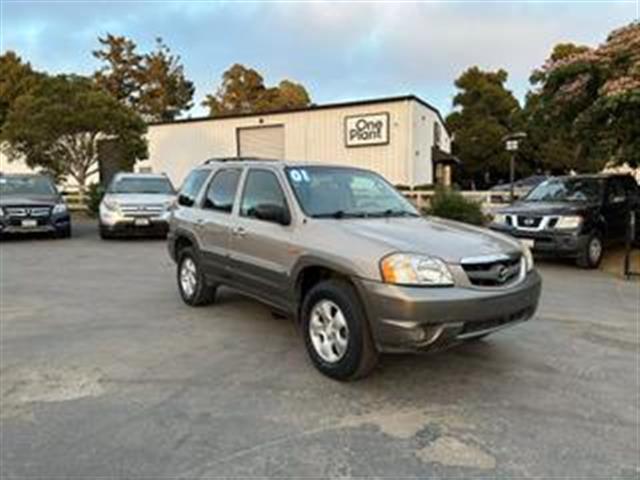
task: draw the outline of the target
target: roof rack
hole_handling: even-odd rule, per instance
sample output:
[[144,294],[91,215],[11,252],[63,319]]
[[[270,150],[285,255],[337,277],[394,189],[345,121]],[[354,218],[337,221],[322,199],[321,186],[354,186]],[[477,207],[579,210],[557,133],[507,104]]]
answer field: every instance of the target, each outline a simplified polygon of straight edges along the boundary
[[218,162],[223,162],[238,161],[242,162],[247,161],[275,162],[279,160],[275,159],[257,157],[216,157],[205,160],[204,165],[206,165]]

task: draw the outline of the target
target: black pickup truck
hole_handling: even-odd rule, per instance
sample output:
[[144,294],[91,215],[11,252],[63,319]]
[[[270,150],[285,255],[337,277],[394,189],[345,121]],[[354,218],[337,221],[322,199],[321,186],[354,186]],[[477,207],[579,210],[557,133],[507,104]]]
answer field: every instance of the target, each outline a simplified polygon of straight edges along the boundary
[[639,206],[640,188],[632,176],[616,174],[600,174],[596,175],[581,175],[550,178],[533,189],[521,200],[497,212],[490,227],[495,230],[513,235],[530,247],[534,254],[574,258],[579,266],[586,268],[596,268],[601,261],[605,247],[616,242],[623,242],[626,237],[629,221],[629,213],[633,208],[637,213]]

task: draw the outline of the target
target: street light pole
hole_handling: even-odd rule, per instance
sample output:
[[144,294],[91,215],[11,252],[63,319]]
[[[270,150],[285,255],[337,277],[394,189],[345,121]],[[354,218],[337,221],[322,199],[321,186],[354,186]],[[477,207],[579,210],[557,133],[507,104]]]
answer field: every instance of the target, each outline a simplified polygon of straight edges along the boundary
[[527,137],[527,134],[523,132],[516,132],[504,136],[502,140],[505,144],[506,150],[511,153],[509,168],[510,186],[510,201],[513,202],[515,198],[514,184],[515,182],[515,159],[517,151],[518,150],[520,141]]

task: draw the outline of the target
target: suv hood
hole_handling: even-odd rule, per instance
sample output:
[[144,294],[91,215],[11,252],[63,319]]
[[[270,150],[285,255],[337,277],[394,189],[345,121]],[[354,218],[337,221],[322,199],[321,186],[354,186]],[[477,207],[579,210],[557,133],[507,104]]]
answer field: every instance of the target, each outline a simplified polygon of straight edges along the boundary
[[130,194],[110,193],[104,196],[113,201],[117,201],[118,203],[142,205],[149,204],[158,204],[172,201],[175,197],[175,195],[159,194]]
[[354,239],[360,239],[375,243],[384,248],[384,254],[395,252],[408,252],[431,255],[440,258],[449,263],[459,263],[462,258],[518,252],[522,250],[519,242],[509,237],[490,230],[461,223],[433,217],[427,218],[396,218],[335,220],[350,240],[345,240],[352,248],[359,249],[358,243]]
[[53,205],[61,202],[61,198],[57,195],[7,195],[5,194],[0,196],[0,206],[30,206]]
[[596,206],[585,202],[531,202],[521,201],[515,203],[507,208],[501,209],[498,213],[513,214],[546,215],[563,215],[578,214]]

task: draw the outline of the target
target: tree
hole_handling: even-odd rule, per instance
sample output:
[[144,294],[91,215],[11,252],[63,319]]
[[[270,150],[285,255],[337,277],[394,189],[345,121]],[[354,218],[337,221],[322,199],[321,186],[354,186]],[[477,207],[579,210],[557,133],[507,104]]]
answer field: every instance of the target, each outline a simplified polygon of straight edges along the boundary
[[129,107],[136,108],[139,102],[141,65],[143,56],[136,52],[137,46],[133,41],[123,36],[115,36],[108,33],[106,37],[97,37],[102,48],[92,52],[93,56],[102,61],[104,65],[94,73],[93,77],[96,83],[117,99]]
[[508,77],[505,70],[491,71],[483,71],[476,67],[472,67],[467,70],[454,82],[459,91],[455,96],[453,102],[455,111],[446,118],[446,126],[455,137],[454,152],[463,161],[463,179],[475,186],[481,186],[496,180],[501,176],[506,177],[509,167],[509,155],[504,149],[503,137],[513,129],[515,120],[520,110],[519,104],[513,95],[504,85]]
[[83,77],[62,75],[42,78],[30,92],[17,98],[8,116],[0,140],[8,144],[9,159],[23,158],[30,167],[41,167],[57,175],[72,176],[82,188],[86,185],[87,178],[98,171],[98,143],[104,139],[116,139],[120,146],[124,162],[132,163],[147,156],[147,148],[144,136],[147,127],[137,114],[100,88],[96,87],[92,80]]
[[179,56],[173,55],[161,38],[157,38],[155,51],[139,55],[136,43],[125,37],[108,34],[98,39],[102,48],[93,52],[94,56],[105,64],[93,76],[96,83],[125,105],[135,109],[148,121],[173,120],[181,113],[191,108],[194,91],[194,84],[186,78]]
[[[531,79],[534,89],[530,96],[531,103],[529,121],[531,125],[553,125],[553,130],[542,136],[546,141],[551,140],[573,148],[568,149],[570,158],[565,162],[577,171],[598,171],[608,163],[640,165],[640,69],[640,22],[635,22],[612,32],[603,44],[595,48],[563,44],[556,46],[546,63],[532,74]],[[545,155],[545,162],[555,163],[557,160]]]
[[256,113],[279,110],[287,110],[305,107],[311,103],[308,93],[302,85],[285,79],[276,87],[266,88],[263,77],[254,69],[239,64],[235,64],[223,73],[221,86],[217,89],[216,93],[207,95],[201,105],[208,107],[212,116],[245,113]]
[[172,55],[170,49],[158,37],[155,51],[145,55],[142,60],[140,72],[141,79],[140,84],[139,111],[144,117],[153,120],[174,120],[181,112],[191,108],[195,89],[193,83],[185,78],[183,65],[181,65],[179,56]]
[[13,51],[8,51],[0,57],[0,129],[4,124],[8,114],[13,104],[18,97],[30,91],[36,84],[40,76],[37,72],[33,71],[29,63],[24,63],[20,57]]

